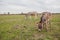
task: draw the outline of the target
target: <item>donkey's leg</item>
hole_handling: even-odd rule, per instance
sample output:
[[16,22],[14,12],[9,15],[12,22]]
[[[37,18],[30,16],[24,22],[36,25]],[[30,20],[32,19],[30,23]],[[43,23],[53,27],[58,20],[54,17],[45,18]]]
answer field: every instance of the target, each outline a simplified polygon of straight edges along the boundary
[[51,32],[51,21],[48,21],[49,29]]
[[44,23],[41,23],[42,29],[42,31],[44,27]]
[[46,20],[45,25],[47,32],[49,30],[48,26],[48,22]]

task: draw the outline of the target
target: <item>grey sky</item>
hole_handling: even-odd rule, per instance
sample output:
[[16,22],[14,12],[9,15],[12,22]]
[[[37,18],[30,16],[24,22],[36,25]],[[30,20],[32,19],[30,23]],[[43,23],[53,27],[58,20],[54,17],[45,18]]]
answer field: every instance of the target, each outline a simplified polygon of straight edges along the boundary
[[54,12],[60,12],[60,0],[0,0],[0,12],[9,12],[7,11],[12,12],[25,12],[34,11],[41,12],[45,11]]

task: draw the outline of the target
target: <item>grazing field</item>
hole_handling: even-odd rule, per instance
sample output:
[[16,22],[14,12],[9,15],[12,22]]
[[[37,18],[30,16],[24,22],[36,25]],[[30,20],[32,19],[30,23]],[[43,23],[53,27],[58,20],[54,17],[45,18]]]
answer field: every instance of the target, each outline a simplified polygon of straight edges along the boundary
[[56,14],[52,15],[52,16],[51,20],[52,18],[51,22],[51,26],[50,28],[49,26],[50,30],[49,29],[47,33],[45,29],[43,31],[39,32],[37,27],[36,25],[37,21],[38,23],[40,19],[39,15],[37,19],[33,19],[35,18],[33,16],[30,20],[29,18],[27,19],[26,20],[24,15],[0,15],[0,40],[60,40],[60,14]]

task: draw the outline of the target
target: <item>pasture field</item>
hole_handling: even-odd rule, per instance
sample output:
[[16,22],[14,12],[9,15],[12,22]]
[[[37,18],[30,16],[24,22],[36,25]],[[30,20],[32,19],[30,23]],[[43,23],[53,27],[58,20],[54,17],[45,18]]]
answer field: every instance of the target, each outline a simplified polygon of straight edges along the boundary
[[56,15],[52,15],[51,22],[51,27],[49,27],[50,29],[47,33],[45,29],[43,31],[39,32],[37,27],[36,25],[37,21],[38,23],[40,19],[39,15],[37,19],[33,19],[35,18],[33,17],[30,19],[25,20],[25,16],[23,15],[0,15],[0,40],[60,40],[60,14],[54,14]]

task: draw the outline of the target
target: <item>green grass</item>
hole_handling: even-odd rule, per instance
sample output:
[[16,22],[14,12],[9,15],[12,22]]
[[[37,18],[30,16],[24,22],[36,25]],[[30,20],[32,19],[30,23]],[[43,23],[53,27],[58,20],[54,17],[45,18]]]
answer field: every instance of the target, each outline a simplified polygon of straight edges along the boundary
[[46,32],[45,28],[43,31],[39,32],[37,28],[36,23],[40,20],[39,17],[39,15],[37,19],[33,19],[35,18],[33,16],[32,19],[27,19],[26,21],[24,17],[26,16],[20,15],[0,15],[0,40],[60,40],[60,15],[52,15],[51,25],[51,29],[50,27],[51,31]]

